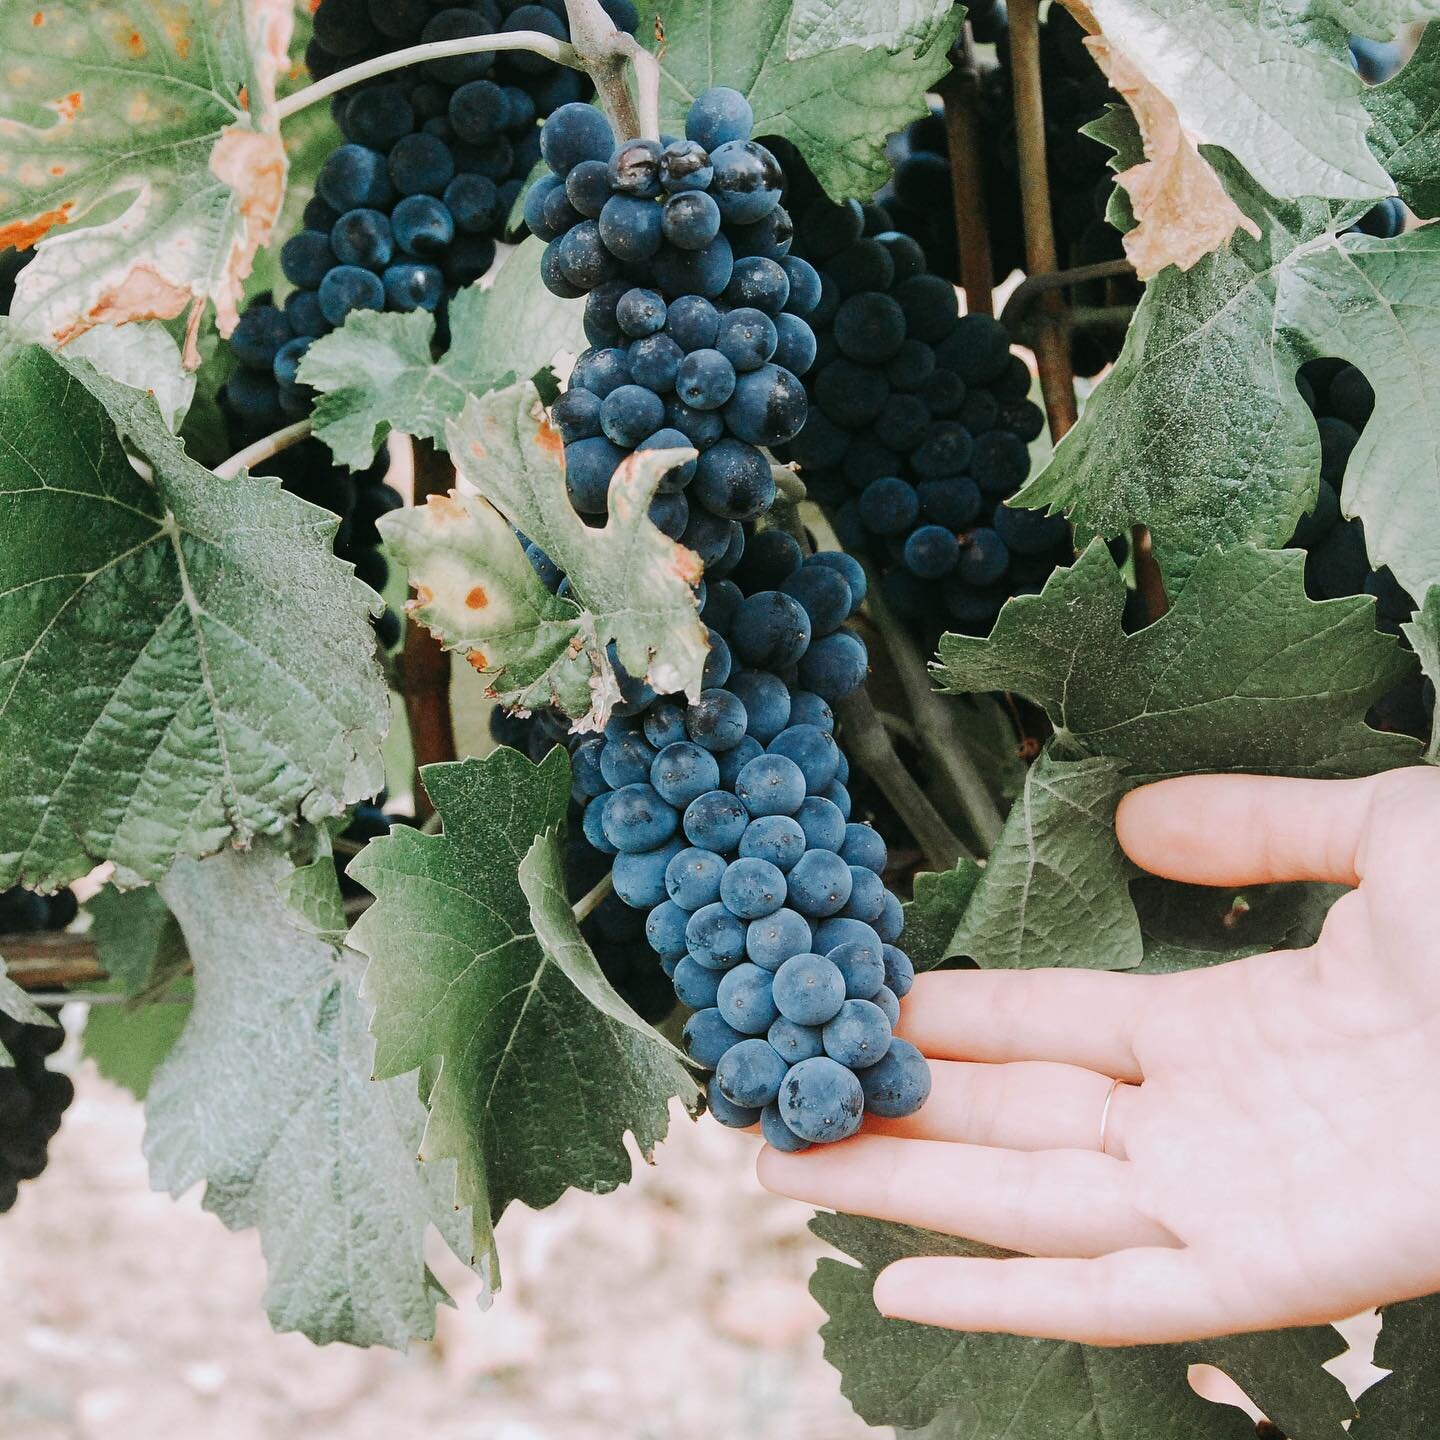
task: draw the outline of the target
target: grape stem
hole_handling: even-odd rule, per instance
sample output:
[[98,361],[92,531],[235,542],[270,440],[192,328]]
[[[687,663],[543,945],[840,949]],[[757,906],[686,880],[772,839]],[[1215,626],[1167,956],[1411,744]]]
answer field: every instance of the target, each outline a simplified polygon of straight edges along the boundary
[[[1004,821],[985,784],[980,769],[958,729],[953,712],[946,699],[934,690],[920,653],[885,602],[873,573],[866,568],[870,581],[865,608],[892,659],[913,719],[917,744],[947,786],[958,809],[965,815],[978,839],[989,849],[1002,830]],[[805,522],[823,548],[844,549],[829,520],[816,505],[805,505]]]
[[581,922],[589,916],[611,891],[613,887],[613,877],[609,872],[588,892],[572,906],[572,912],[577,923]]
[[575,46],[537,31],[516,31],[421,44],[390,52],[339,71],[275,102],[274,114],[278,123],[354,84],[421,63],[489,52],[524,50],[539,54],[556,63],[575,69],[587,68]]
[[[572,45],[595,86],[600,105],[620,142],[637,137],[659,140],[659,62],[630,35],[619,30],[598,0],[565,0]],[[636,97],[631,95],[627,74],[633,69],[636,79]]]
[[898,756],[876,708],[863,687],[834,707],[844,729],[844,737],[853,759],[876,782],[905,823],[920,846],[932,868],[942,871],[952,869],[960,858],[977,859],[952,832],[936,807],[920,788]]
[[262,463],[309,436],[313,429],[313,419],[308,417],[263,437],[220,463],[212,472],[220,479],[233,479],[242,472]]
[[871,584],[866,608],[891,657],[912,715],[919,747],[938,772],[981,843],[991,849],[1003,829],[1003,820],[978,767],[956,726],[954,714],[945,698],[934,690],[920,652],[886,603],[877,585]]

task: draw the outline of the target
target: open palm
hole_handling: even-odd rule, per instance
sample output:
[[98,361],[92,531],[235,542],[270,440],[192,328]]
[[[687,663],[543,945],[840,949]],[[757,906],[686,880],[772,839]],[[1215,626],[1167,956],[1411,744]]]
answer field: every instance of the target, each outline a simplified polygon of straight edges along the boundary
[[875,1302],[886,1315],[935,1324],[1107,1344],[1157,1342],[1336,1319],[1374,1304],[1440,1290],[1440,1127],[1432,1123],[1440,1076],[1440,773],[1407,770],[1359,781],[1324,782],[1237,776],[1190,777],[1149,786],[1126,798],[1116,823],[1124,849],[1144,868],[1180,881],[1228,886],[1310,878],[1356,886],[1333,906],[1316,945],[1176,975],[1142,976],[1070,970],[938,973],[920,978],[904,1005],[900,1031],[932,1058],[935,1091],[923,1111],[903,1122],[871,1123],[855,1140],[794,1155],[764,1150],[759,1175],[768,1188],[821,1205],[940,1230],[1022,1253],[1015,1259],[922,1258],[900,1261],[878,1277]]

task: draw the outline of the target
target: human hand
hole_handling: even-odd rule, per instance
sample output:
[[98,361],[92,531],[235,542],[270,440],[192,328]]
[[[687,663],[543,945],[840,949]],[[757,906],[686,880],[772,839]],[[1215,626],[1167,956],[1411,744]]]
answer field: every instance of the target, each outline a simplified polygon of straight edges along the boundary
[[[869,1122],[857,1138],[797,1154],[762,1151],[759,1178],[771,1190],[829,1208],[931,1228],[1022,1253],[1025,1258],[920,1258],[898,1261],[877,1278],[874,1301],[884,1315],[965,1330],[1000,1331],[1107,1345],[1160,1342],[1334,1320],[1373,1305],[1440,1290],[1440,995],[1440,772],[1414,769],[1349,782],[1207,775],[1159,782],[1129,794],[1116,817],[1122,847],[1142,867],[1175,880],[1224,886],[1315,879],[1357,886],[1331,908],[1316,945],[1174,975],[1142,976],[1080,970],[954,971],[920,976],[904,1004],[899,1031],[931,1058],[935,1088],[925,1108],[903,1122]],[[1116,1080],[1105,1127],[1105,1153],[1099,1152],[1102,1110]]]

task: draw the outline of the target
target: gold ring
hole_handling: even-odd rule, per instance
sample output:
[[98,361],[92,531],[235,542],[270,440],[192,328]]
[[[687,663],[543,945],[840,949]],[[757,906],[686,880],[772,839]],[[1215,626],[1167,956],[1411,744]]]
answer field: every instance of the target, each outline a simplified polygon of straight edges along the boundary
[[1107,1153],[1106,1149],[1108,1125],[1113,1099],[1122,1082],[1119,1078],[1111,1082],[1105,1098],[1099,1124],[1099,1142],[1098,1147],[1101,1154]]

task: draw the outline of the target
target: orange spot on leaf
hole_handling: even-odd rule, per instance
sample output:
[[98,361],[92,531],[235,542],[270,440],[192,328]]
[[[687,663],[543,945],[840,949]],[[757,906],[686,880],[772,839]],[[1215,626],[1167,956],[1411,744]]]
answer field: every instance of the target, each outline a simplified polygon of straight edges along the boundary
[[249,110],[249,104],[248,87],[242,86],[237,97],[240,108],[247,111]]
[[434,601],[434,593],[432,589],[425,585],[416,585],[416,602],[419,606],[424,607],[429,606]]
[[427,512],[438,522],[445,522],[463,520],[466,515],[466,509],[451,495],[432,495],[427,502]]
[[483,608],[488,605],[488,595],[483,586],[477,584],[470,589],[466,596],[465,602],[468,608],[477,609]]
[[141,58],[148,52],[143,38],[138,31],[133,30],[125,37],[125,47],[128,53],[134,58]]
[[21,251],[31,247],[58,225],[68,223],[74,202],[66,202],[60,207],[27,220],[19,220],[0,227],[0,250],[12,247]]
[[536,437],[536,442],[539,449],[553,460],[563,461],[563,442],[557,430],[549,423],[548,419],[542,419]]
[[34,27],[38,28],[44,25],[45,21],[45,17],[43,11],[36,11],[32,16],[31,22]]
[[83,98],[81,92],[71,92],[54,102],[54,108],[62,121],[73,121],[83,108]]
[[482,651],[469,651],[466,657],[468,663],[477,671],[483,671],[489,668],[487,656]]

